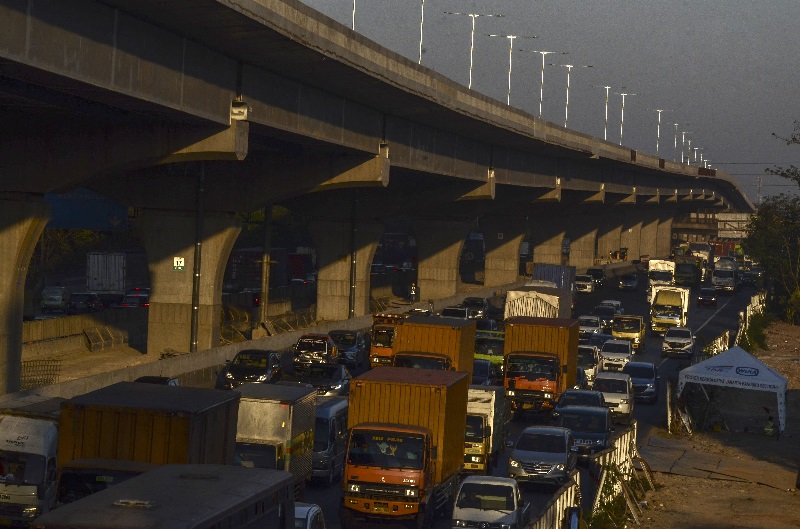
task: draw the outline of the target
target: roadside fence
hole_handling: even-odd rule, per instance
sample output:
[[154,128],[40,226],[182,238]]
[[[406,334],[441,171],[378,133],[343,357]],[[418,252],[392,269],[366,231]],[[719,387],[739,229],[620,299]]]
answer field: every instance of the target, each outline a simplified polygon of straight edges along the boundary
[[752,296],[750,302],[745,309],[745,311],[739,313],[739,324],[738,329],[734,343],[734,345],[738,345],[742,336],[746,333],[750,320],[754,315],[763,313],[766,303],[766,292],[762,291]]

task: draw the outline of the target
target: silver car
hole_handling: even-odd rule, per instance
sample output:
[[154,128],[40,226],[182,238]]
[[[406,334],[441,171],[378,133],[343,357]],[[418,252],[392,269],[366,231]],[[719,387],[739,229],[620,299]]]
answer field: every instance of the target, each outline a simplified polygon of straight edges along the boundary
[[571,431],[566,428],[550,426],[531,426],[524,430],[515,444],[508,463],[508,476],[520,482],[544,483],[560,486],[570,479],[570,472],[576,467],[577,455]]

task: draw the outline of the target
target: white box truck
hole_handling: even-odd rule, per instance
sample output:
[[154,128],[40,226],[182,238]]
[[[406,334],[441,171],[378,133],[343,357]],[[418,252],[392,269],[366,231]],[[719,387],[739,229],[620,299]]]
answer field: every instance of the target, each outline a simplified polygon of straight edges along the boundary
[[689,301],[690,289],[682,287],[654,286],[651,289],[651,307],[650,311],[651,319],[651,332],[654,334],[664,334],[669,328],[677,326],[686,326],[688,319]]
[[500,451],[503,450],[508,432],[507,427],[508,416],[503,386],[488,386],[470,385],[468,390],[467,413],[467,424],[465,442],[463,472],[468,473],[491,474],[491,468],[497,464]]

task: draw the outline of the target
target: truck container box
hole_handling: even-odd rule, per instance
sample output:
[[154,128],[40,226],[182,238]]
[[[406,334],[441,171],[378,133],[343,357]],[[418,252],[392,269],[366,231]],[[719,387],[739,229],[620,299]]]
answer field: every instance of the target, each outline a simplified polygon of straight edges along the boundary
[[235,389],[242,395],[239,405],[236,439],[237,443],[248,443],[275,446],[279,470],[284,470],[292,473],[299,482],[311,478],[313,457],[313,442],[316,412],[317,389],[315,388],[256,383],[247,383]]
[[530,286],[507,291],[504,314],[504,319],[521,316],[547,318],[570,318],[572,310],[572,292],[567,290],[549,287]]
[[542,263],[534,263],[532,278],[534,280],[550,281],[556,284],[557,288],[572,291],[575,280],[576,272],[576,267],[572,266],[561,265]]
[[398,325],[393,343],[393,354],[405,352],[422,352],[443,354],[450,358],[452,365],[456,371],[463,371],[469,373],[470,381],[472,376],[475,345],[476,324],[474,320],[457,318],[418,316],[414,315],[404,320]]
[[362,423],[385,423],[423,427],[430,430],[437,452],[435,471],[435,481],[439,483],[458,472],[463,464],[468,392],[470,380],[465,372],[418,369],[411,378],[408,368],[378,367],[352,380],[349,401],[348,427],[352,428]]
[[[571,357],[568,353],[577,350],[579,334],[579,324],[577,320],[570,319],[546,318],[514,317],[506,322],[504,353],[524,351],[553,353]],[[573,366],[569,366],[570,371],[577,370],[577,363]]]
[[126,288],[126,253],[122,252],[89,252],[87,255],[87,289],[92,292],[103,293],[114,293],[123,294]]
[[64,401],[61,406],[58,463],[59,468],[69,461],[88,458],[117,459],[163,464],[172,463],[209,463],[232,464],[234,454],[239,396],[238,392],[186,387],[177,387],[129,382],[120,382]]

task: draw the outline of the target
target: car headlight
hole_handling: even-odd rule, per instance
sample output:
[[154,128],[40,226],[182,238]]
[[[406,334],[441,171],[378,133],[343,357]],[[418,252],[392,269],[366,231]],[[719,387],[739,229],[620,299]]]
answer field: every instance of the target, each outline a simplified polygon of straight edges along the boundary
[[650,383],[646,384],[646,386],[648,389],[652,389],[654,388],[654,384],[653,383]]
[[225,375],[225,377],[229,379],[233,379],[234,377],[234,375],[230,372],[226,372]]
[[665,341],[662,345],[662,350],[666,350],[670,348],[669,347],[667,343]]
[[360,486],[359,484],[351,483],[349,484],[348,485],[348,490],[349,492],[358,493],[360,492]]
[[521,466],[519,462],[515,460],[511,459],[509,461],[509,467],[514,468],[518,468]]
[[338,390],[342,388],[342,384],[340,383],[331,387],[331,390]]
[[507,396],[512,397],[516,396],[515,395],[515,391],[513,390],[508,390],[507,392]]
[[500,527],[502,529],[516,529],[517,525],[516,524],[502,523],[501,522]]
[[263,374],[259,376],[256,381],[259,382],[263,382],[267,380],[267,374]]
[[593,442],[597,445],[602,445],[604,444],[604,440],[602,439],[598,439]]
[[556,464],[558,465],[554,465],[553,469],[560,471],[564,470],[565,469],[565,465],[563,464]]
[[26,518],[34,518],[38,516],[39,512],[39,507],[34,506],[31,506],[24,508],[22,512],[22,516]]
[[467,527],[468,522],[464,520],[460,520],[454,519],[453,522],[452,521],[454,527]]
[[476,463],[481,463],[483,458],[481,457],[483,456],[471,456],[471,462]]

